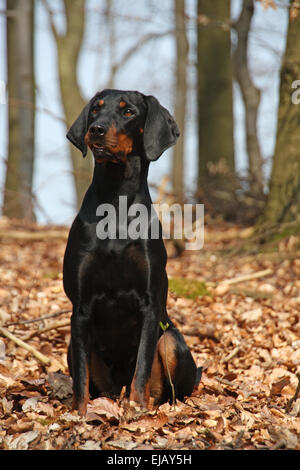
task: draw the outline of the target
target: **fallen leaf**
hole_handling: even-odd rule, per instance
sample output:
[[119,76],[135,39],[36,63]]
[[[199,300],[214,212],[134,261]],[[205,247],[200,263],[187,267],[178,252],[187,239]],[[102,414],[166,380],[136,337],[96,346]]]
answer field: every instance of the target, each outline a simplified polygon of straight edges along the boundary
[[91,401],[87,407],[86,421],[92,421],[100,417],[112,418],[110,417],[114,417],[118,422],[122,413],[120,407],[111,399],[105,397],[101,397]]
[[257,309],[250,310],[243,313],[242,312],[241,319],[247,322],[252,322],[257,321],[261,318],[262,314],[262,308],[255,308]]
[[72,386],[72,381],[71,377],[64,374],[60,372],[53,372],[48,374],[47,379],[50,388],[54,396],[58,398],[58,399],[62,399],[70,397],[73,393]]
[[116,448],[126,450],[133,450],[136,446],[137,448],[137,443],[136,443],[131,440],[123,439],[118,439],[120,440],[116,440],[108,441],[107,444]]
[[124,423],[121,427],[130,431],[134,432],[138,431],[145,432],[150,429],[151,430],[156,430],[162,428],[168,421],[168,416],[163,413],[159,413],[155,416],[147,416],[143,418],[137,420],[130,423]]
[[79,450],[101,450],[101,444],[98,442],[90,440],[86,440],[85,443],[80,446],[79,445]]
[[285,386],[290,384],[290,378],[289,376],[285,376],[278,381],[273,383],[271,389],[271,395],[280,395],[282,390]]
[[31,411],[35,411],[37,410],[38,400],[36,397],[31,397],[33,398],[28,398],[22,406],[22,411],[24,412]]
[[17,437],[11,436],[7,436],[5,440],[5,444],[7,445],[10,450],[27,450],[30,443],[36,439],[39,435],[39,431],[30,431],[28,432],[22,433],[21,435]]
[[15,424],[11,426],[10,425],[9,432],[10,434],[14,434],[21,433],[25,432],[30,431],[33,429],[34,424],[32,421],[28,422],[24,421],[20,421]]

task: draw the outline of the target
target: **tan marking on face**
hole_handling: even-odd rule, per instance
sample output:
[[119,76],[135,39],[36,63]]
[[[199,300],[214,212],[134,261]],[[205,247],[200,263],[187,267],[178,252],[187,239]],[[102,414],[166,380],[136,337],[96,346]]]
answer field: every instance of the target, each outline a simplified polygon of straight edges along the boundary
[[104,100],[102,99],[100,99],[98,103],[100,107],[101,106],[104,104]]
[[119,107],[120,106],[122,108],[124,108],[126,106],[126,102],[124,101],[120,101]]
[[124,154],[126,157],[132,150],[133,146],[133,142],[131,138],[122,132],[118,133],[114,125],[110,127],[110,128],[107,132],[106,136],[105,137],[105,144],[110,152],[115,154],[120,153]]
[[92,145],[89,140],[89,132],[88,130],[84,138],[84,141],[87,146],[89,146],[90,149],[92,149]]

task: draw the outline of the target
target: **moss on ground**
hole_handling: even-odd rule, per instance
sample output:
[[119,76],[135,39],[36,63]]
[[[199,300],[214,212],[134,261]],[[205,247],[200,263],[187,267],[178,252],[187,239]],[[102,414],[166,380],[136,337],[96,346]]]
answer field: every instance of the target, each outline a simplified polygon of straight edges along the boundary
[[194,299],[201,296],[210,295],[209,291],[208,291],[205,283],[197,280],[193,280],[185,278],[169,278],[169,290],[179,296]]

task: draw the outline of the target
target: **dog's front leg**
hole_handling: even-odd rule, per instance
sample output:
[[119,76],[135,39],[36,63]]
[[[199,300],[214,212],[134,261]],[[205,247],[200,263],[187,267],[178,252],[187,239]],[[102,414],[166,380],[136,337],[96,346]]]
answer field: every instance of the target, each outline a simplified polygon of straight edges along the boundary
[[150,395],[150,380],[151,372],[158,336],[158,321],[159,315],[158,309],[148,308],[150,309],[143,309],[143,321],[139,346],[134,376],[131,384],[130,399],[144,406],[147,406]]
[[87,315],[85,315],[82,309],[78,308],[73,310],[73,314],[71,320],[71,340],[68,355],[69,368],[73,379],[73,409],[77,409],[79,414],[83,417],[86,413],[88,400],[89,400],[89,366],[88,341],[89,319]]

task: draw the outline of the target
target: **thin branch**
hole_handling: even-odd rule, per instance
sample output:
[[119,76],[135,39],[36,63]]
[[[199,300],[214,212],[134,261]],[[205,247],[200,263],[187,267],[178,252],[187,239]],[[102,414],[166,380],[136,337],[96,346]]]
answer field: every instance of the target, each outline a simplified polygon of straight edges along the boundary
[[286,413],[290,413],[289,412],[292,406],[293,402],[297,400],[300,392],[300,373],[297,373],[296,375],[298,380],[298,384],[294,395],[289,401],[286,406],[285,411]]
[[137,41],[137,43],[130,48],[128,50],[120,60],[118,63],[112,64],[111,71],[111,75],[108,80],[108,83],[111,83],[115,75],[119,69],[125,65],[136,52],[136,51],[142,47],[148,42],[152,40],[155,40],[168,35],[174,34],[174,29],[158,33],[149,33],[147,34],[142,38]]
[[40,317],[32,319],[24,320],[19,321],[6,324],[6,326],[20,325],[33,323],[46,320],[47,319],[56,317],[62,315],[66,313],[70,313],[73,311],[71,310],[63,310],[50,314]]
[[54,20],[54,16],[53,12],[48,4],[48,1],[46,0],[42,0],[42,3],[48,14],[49,19],[52,32],[54,36],[56,41],[60,38],[59,37],[55,24]]
[[23,341],[25,341],[25,342],[31,339],[32,337],[41,335],[42,334],[51,330],[60,328],[69,327],[70,327],[70,320],[63,320],[61,321],[55,322],[51,324],[44,328],[35,330],[29,333],[23,337]]
[[66,230],[55,230],[35,231],[35,232],[20,230],[0,230],[0,239],[6,239],[8,238],[18,240],[22,240],[39,241],[47,239],[67,239],[68,234]]
[[239,283],[267,276],[273,274],[273,271],[270,269],[266,269],[264,270],[237,277],[221,281],[217,282],[219,283],[213,282],[207,282],[206,285],[210,287],[214,287],[217,284],[222,284],[230,285]]
[[59,116],[50,110],[44,107],[37,106],[34,104],[30,102],[14,98],[13,97],[10,101],[10,106],[17,106],[21,108],[33,109],[33,110],[47,114],[51,117],[63,123],[64,124],[66,124],[66,119],[63,117]]
[[41,362],[45,365],[49,365],[51,364],[51,360],[36,349],[18,338],[10,332],[5,328],[4,327],[0,327],[0,332],[1,334],[9,339],[19,346],[26,350],[30,352]]

